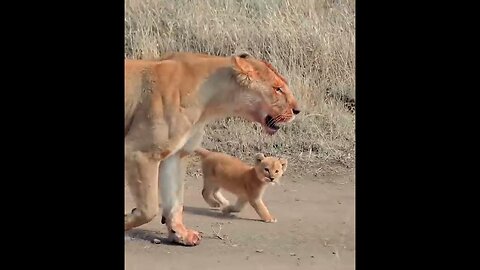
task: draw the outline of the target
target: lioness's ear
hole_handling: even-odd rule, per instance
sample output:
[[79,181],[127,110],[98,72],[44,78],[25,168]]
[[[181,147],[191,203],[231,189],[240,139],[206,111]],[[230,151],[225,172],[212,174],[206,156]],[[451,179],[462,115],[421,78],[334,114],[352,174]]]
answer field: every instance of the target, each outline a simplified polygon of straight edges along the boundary
[[242,54],[240,55],[236,55],[232,56],[232,60],[234,68],[235,69],[241,73],[242,73],[249,76],[253,76],[255,71],[253,66],[246,60],[249,57]]
[[265,157],[263,153],[257,153],[255,156],[255,163],[257,164],[261,162]]
[[282,164],[282,169],[285,173],[288,163],[289,162],[285,159],[281,158],[279,159],[281,164]]
[[253,56],[249,53],[250,52],[245,51],[241,51],[235,54],[235,55],[241,58],[248,58]]

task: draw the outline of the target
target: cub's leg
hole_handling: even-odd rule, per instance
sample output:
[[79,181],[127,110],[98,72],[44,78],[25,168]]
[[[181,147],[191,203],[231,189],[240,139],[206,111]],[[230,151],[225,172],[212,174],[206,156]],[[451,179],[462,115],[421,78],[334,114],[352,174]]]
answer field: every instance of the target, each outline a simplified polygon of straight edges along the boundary
[[206,203],[210,206],[214,208],[216,208],[220,207],[221,203],[221,202],[217,200],[214,196],[214,193],[218,191],[220,189],[216,185],[211,182],[209,178],[212,177],[204,173],[203,179],[204,177],[204,185],[202,191],[202,195]]
[[183,177],[185,173],[185,168],[181,163],[180,154],[177,153],[164,160],[160,166],[159,179],[163,210],[162,219],[162,223],[166,223],[169,233],[169,239],[171,241],[185,245],[191,246],[199,244],[201,238],[198,232],[190,229],[187,229],[183,223],[183,203],[184,181]]
[[216,189],[218,190],[213,193],[213,197],[217,200],[216,201],[220,202],[221,206],[224,207],[228,206],[230,203],[222,194],[220,191],[220,189]]
[[220,201],[219,201],[215,198],[214,193],[219,189],[212,185],[205,185],[205,183],[202,190],[202,194],[203,198],[208,205],[215,208],[220,207]]
[[239,197],[234,205],[229,205],[223,208],[222,211],[224,213],[233,213],[240,212],[244,207],[248,201],[246,198],[243,198]]
[[132,228],[140,226],[152,220],[157,215],[159,206],[158,203],[158,189],[156,188],[158,184],[158,171],[159,161],[157,161],[150,159],[148,154],[138,151],[133,151],[126,154],[125,161],[127,182],[136,206],[131,212],[132,213],[125,214],[125,231],[129,230]]
[[264,203],[262,199],[260,198],[251,198],[249,202],[256,211],[263,221],[270,223],[273,223],[278,221],[276,219],[272,217]]

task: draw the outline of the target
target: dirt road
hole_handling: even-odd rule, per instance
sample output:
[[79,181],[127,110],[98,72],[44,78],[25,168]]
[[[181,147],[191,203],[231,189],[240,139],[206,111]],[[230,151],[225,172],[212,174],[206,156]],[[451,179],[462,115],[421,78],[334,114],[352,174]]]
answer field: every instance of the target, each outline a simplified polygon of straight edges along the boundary
[[[125,238],[125,264],[127,270],[154,269],[204,269],[208,270],[215,269],[279,269],[354,269],[355,246],[354,175],[352,174],[342,176],[292,178],[286,175],[282,180],[282,185],[271,186],[267,189],[264,200],[272,215],[278,219],[277,223],[264,223],[258,220],[258,216],[249,205],[240,213],[233,217],[224,217],[219,211],[210,209],[201,196],[201,184],[202,178],[188,177],[186,181],[184,219],[186,225],[204,233],[201,245],[194,247],[185,247],[166,243],[166,227],[160,223],[160,217],[156,218],[150,223],[126,233]],[[130,210],[133,206],[129,192],[126,189],[126,211]],[[232,202],[234,197],[226,192],[222,193]],[[151,243],[152,239],[160,239],[160,244]]]

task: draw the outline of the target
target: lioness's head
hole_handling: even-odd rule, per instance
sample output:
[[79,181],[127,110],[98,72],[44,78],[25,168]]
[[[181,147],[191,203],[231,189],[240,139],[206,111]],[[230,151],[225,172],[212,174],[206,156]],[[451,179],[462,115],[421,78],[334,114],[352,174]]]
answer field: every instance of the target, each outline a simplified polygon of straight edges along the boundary
[[279,180],[283,175],[286,170],[287,166],[287,160],[282,158],[274,157],[265,157],[263,153],[259,153],[255,155],[255,170],[258,178],[262,181],[269,183],[278,183]]
[[291,122],[300,111],[295,98],[289,88],[286,79],[281,76],[269,63],[254,58],[247,53],[243,53],[232,56],[233,67],[235,72],[235,78],[242,91],[239,95],[239,102],[241,102],[243,107],[242,112],[243,116],[252,121],[259,122],[267,133],[271,135],[275,133],[279,128],[278,124]]

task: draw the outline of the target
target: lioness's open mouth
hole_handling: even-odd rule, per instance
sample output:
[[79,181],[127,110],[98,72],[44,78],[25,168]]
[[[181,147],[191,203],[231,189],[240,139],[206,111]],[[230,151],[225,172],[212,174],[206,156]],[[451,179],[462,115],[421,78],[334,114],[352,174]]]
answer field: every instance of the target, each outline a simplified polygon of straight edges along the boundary
[[280,128],[277,124],[276,126],[276,122],[272,116],[268,115],[265,118],[265,126],[267,127],[266,132],[270,134],[274,134]]

